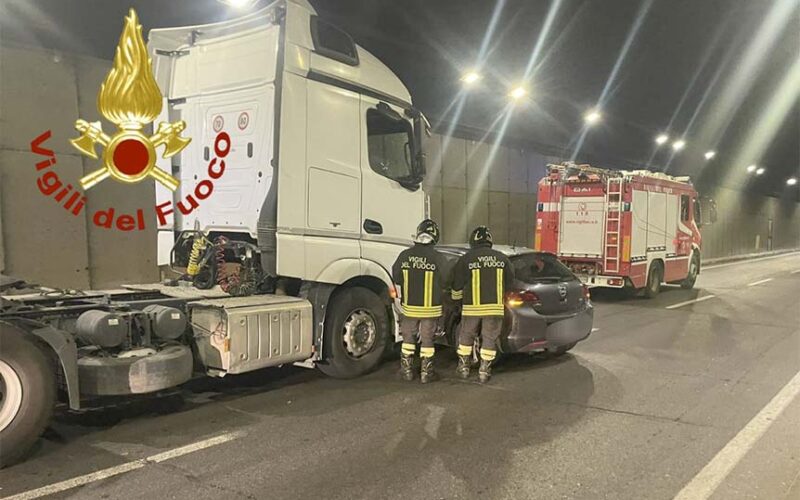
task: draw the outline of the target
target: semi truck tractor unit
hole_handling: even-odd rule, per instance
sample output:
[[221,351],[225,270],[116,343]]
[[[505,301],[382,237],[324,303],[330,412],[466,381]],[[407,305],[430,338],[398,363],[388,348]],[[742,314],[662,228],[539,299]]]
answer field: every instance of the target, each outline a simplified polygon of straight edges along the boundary
[[702,241],[700,227],[716,219],[713,200],[701,200],[688,177],[679,177],[643,170],[625,171],[595,168],[588,165],[564,164],[548,166],[548,173],[539,183],[535,235],[536,250],[552,252],[588,285],[596,287],[628,288],[652,297],[659,293],[662,283],[678,283],[685,288],[692,288],[701,269]]
[[[420,186],[425,173],[422,137],[429,130],[425,118],[413,107],[408,90],[393,72],[339,29],[320,18],[305,0],[282,0],[248,16],[215,24],[154,30],[148,35],[148,50],[164,103],[161,121],[185,120],[189,146],[157,166],[181,181],[175,192],[157,184],[159,264],[180,268],[184,278],[170,283],[126,286],[118,290],[74,292],[29,289],[21,282],[3,278],[0,312],[0,460],[4,466],[22,458],[46,426],[58,403],[75,410],[123,397],[169,390],[198,375],[222,376],[293,363],[346,379],[373,370],[397,335],[390,268],[398,253],[411,243],[416,225],[426,216],[426,197]],[[201,183],[213,176],[213,193]]]

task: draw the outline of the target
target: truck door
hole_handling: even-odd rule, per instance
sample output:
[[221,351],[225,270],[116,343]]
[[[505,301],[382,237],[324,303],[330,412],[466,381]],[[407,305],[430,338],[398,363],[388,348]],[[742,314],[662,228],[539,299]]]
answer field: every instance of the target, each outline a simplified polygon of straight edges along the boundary
[[366,126],[362,127],[361,168],[362,174],[361,209],[361,249],[362,257],[379,263],[389,270],[402,247],[410,245],[417,225],[424,217],[424,193],[420,187],[415,190],[401,186],[399,180],[412,174],[413,134],[412,122],[404,117],[402,108],[391,106],[399,115],[399,120],[377,110],[379,100],[361,95],[361,114]]

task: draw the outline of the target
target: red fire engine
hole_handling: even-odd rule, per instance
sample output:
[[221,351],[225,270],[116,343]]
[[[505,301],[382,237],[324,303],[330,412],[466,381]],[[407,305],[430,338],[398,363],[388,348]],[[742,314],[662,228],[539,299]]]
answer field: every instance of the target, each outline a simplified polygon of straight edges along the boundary
[[548,165],[549,173],[539,183],[535,240],[535,249],[554,253],[588,285],[641,290],[650,298],[660,291],[661,283],[678,283],[685,288],[692,288],[700,270],[701,242],[701,207],[698,194],[687,177],[677,177],[645,170],[623,171],[600,169],[589,166],[566,163],[560,165]]

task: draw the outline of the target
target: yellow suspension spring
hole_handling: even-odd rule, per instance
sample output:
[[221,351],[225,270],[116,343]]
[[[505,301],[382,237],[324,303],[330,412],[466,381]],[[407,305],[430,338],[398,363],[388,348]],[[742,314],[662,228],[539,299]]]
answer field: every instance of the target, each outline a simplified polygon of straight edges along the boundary
[[200,256],[206,245],[206,239],[200,235],[196,235],[194,240],[190,254],[186,273],[190,276],[196,276],[200,270],[199,265]]

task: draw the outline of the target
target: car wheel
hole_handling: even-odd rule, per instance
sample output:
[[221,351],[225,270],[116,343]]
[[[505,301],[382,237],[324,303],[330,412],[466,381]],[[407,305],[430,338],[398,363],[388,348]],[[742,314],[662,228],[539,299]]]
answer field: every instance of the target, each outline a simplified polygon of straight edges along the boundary
[[694,287],[699,272],[700,262],[700,258],[698,253],[693,252],[687,277],[680,283],[681,288],[686,289],[691,289]]
[[56,389],[55,373],[45,354],[35,343],[14,327],[6,323],[0,323],[0,402],[0,441],[2,448],[0,455],[0,467],[5,467],[15,463],[24,458],[32,446],[44,430],[51,418],[55,401]]
[[649,298],[653,298],[659,294],[661,288],[661,284],[663,280],[663,270],[660,262],[654,262],[650,267],[646,286],[644,292],[645,297]]
[[389,319],[386,306],[376,294],[370,290],[362,287],[354,287],[340,291],[331,299],[324,326],[323,349],[324,360],[317,365],[322,372],[331,377],[344,379],[357,377],[374,369],[380,362],[385,351],[389,333]]

